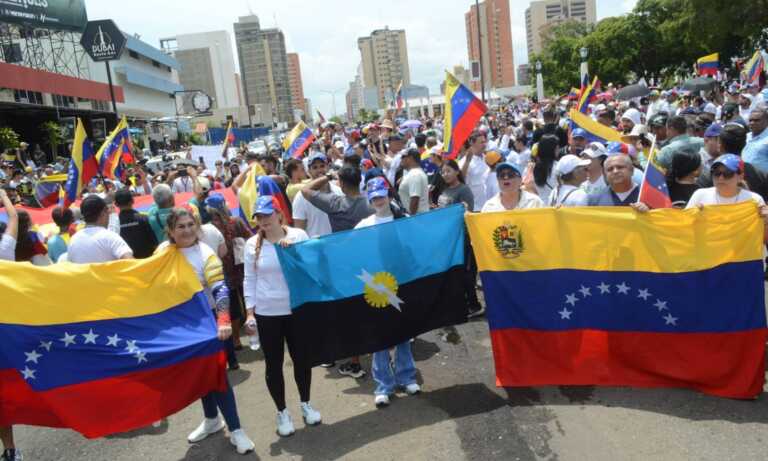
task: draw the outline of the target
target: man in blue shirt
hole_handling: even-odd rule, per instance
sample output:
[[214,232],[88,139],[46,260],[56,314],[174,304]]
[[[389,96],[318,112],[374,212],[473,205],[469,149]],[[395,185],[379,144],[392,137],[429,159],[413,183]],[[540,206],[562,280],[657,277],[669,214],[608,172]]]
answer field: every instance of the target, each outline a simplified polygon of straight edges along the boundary
[[747,143],[742,152],[742,157],[745,162],[750,163],[763,172],[768,174],[768,110],[762,106],[752,110],[749,117],[749,124],[750,132],[747,138]]

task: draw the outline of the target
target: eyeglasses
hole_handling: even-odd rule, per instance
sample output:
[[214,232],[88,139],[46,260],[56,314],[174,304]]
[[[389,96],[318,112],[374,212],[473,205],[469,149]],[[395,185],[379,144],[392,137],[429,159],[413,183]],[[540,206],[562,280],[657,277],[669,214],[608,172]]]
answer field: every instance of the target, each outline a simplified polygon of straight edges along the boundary
[[713,178],[716,177],[721,176],[725,179],[731,179],[736,173],[732,171],[728,170],[725,170],[720,169],[716,170],[712,170],[711,174]]
[[510,179],[519,178],[520,176],[518,173],[514,172],[503,172],[498,174],[497,173],[497,178],[500,179]]

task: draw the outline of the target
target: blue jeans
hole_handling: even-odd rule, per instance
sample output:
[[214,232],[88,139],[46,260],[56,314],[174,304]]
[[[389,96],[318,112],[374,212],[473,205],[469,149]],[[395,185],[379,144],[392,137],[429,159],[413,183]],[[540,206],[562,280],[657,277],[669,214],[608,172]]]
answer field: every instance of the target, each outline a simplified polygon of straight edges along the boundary
[[406,386],[416,382],[416,370],[409,340],[395,346],[394,373],[390,362],[390,354],[389,349],[373,353],[372,370],[372,375],[377,385],[374,394],[377,395],[389,395],[393,393],[396,386]]
[[227,390],[223,392],[219,392],[215,391],[208,394],[201,399],[204,411],[205,418],[210,419],[215,419],[218,415],[218,410],[220,410],[230,432],[241,428],[234,393],[232,388],[227,380]]

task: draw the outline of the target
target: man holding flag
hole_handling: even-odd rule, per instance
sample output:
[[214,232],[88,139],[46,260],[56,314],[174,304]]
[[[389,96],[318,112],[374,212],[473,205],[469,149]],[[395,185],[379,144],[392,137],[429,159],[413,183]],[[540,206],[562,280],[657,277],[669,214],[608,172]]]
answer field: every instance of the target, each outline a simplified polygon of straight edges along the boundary
[[98,172],[98,164],[91,144],[87,137],[82,121],[78,118],[75,132],[75,136],[72,149],[72,155],[69,166],[67,180],[65,184],[61,201],[64,207],[68,207],[78,199],[82,193],[84,187]]

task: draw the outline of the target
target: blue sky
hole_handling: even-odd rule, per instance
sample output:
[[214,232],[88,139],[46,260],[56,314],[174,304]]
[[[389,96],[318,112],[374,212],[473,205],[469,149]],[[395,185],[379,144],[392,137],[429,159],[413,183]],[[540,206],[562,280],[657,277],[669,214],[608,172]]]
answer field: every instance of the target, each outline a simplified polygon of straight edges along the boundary
[[[384,26],[394,29],[405,29],[412,83],[429,86],[431,92],[438,93],[444,70],[458,64],[468,65],[464,14],[474,2],[470,0],[366,0],[356,1],[326,0],[320,3],[295,0],[266,1],[262,0],[186,0],[182,2],[166,2],[155,0],[131,0],[130,7],[115,8],[114,2],[103,0],[88,0],[87,4],[89,19],[112,18],[124,32],[139,34],[144,41],[159,48],[159,38],[177,34],[219,30],[233,31],[232,24],[251,11],[258,16],[263,27],[280,26],[286,37],[288,52],[299,52],[305,96],[326,115],[331,113],[331,96],[325,91],[337,91],[336,102],[338,112],[344,112],[344,93],[355,74],[360,58],[356,39]],[[515,65],[527,62],[525,36],[524,13],[529,1],[511,0],[510,5]],[[631,10],[637,0],[597,0],[597,19],[623,14]]]

